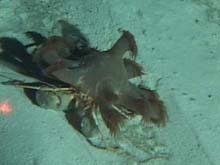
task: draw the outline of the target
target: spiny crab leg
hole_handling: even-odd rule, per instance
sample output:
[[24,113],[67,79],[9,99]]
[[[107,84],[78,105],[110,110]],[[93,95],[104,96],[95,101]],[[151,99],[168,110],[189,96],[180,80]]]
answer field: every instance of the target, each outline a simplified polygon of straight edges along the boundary
[[119,108],[119,107],[113,104],[112,107],[112,108],[118,112],[126,118],[129,119],[130,119],[132,118],[128,115],[127,114],[131,113],[126,109],[122,107]]
[[95,105],[95,103],[92,107],[92,116],[99,131],[102,137],[102,138],[111,137],[111,136],[110,132],[105,123],[103,120],[103,119],[100,113],[100,107]]
[[[15,84],[27,84],[25,85],[29,84],[33,84],[31,83],[25,83],[24,81],[20,80],[16,80],[8,76],[6,76],[2,74],[0,74],[0,78],[1,77],[8,79],[10,81],[0,82],[0,83],[4,85],[11,85],[15,86]],[[38,80],[38,82],[50,87],[54,88],[57,87],[52,84],[48,83],[44,81]]]
[[106,136],[105,135],[111,134],[110,133],[106,126],[105,125],[103,120],[102,119],[100,115],[100,111],[99,113],[100,110],[98,106],[97,108],[94,104],[92,107],[92,116],[95,123],[97,127],[102,138]]
[[10,85],[21,88],[30,89],[45,91],[50,91],[54,92],[63,91],[76,91],[78,90],[74,87],[56,87],[40,86],[34,86],[30,84],[22,82],[23,81],[14,80],[16,81],[12,80],[14,81],[1,82],[1,84],[6,85]]

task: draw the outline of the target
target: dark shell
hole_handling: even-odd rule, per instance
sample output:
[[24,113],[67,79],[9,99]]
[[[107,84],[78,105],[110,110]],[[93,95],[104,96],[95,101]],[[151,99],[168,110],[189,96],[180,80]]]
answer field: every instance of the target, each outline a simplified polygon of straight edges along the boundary
[[[56,44],[51,43],[39,49],[38,52],[45,52],[41,56],[59,57],[58,61],[62,61],[63,65],[62,66],[50,71],[49,75],[64,82],[77,87],[83,92],[94,98],[95,102],[99,107],[103,118],[107,126],[112,132],[116,132],[119,123],[123,120],[137,114],[141,115],[145,121],[150,121],[158,124],[164,125],[167,117],[165,107],[162,101],[159,100],[159,97],[156,92],[146,88],[134,85],[128,81],[131,78],[141,76],[143,73],[142,67],[133,60],[135,59],[127,59],[122,56],[129,50],[135,58],[136,57],[137,51],[136,43],[132,34],[124,30],[122,35],[109,51],[99,51],[91,48],[89,52],[84,56],[80,58],[80,66],[73,68],[69,67],[77,61],[70,60],[64,57],[63,58],[62,50]],[[71,33],[71,25],[63,22],[63,34],[61,42],[67,38],[69,42],[74,34],[64,32],[66,28]],[[50,67],[57,64],[53,57],[51,62],[45,61],[50,64]],[[54,47],[54,54],[48,53],[51,51],[46,47]],[[40,62],[45,62],[43,57]],[[72,50],[70,46],[68,50]],[[43,69],[48,70],[48,67]],[[59,48],[59,51],[55,49]],[[74,40],[72,40],[73,44]]]
[[[86,109],[85,115],[92,123],[92,112],[98,108],[105,123],[112,133],[116,133],[120,122],[135,115],[141,115],[145,121],[155,123],[159,125],[164,125],[167,119],[166,108],[156,92],[145,87],[132,84],[129,79],[140,76],[144,74],[142,66],[135,62],[135,58],[137,54],[137,46],[133,35],[128,31],[122,31],[122,35],[116,42],[111,49],[104,51],[100,51],[90,47],[88,39],[80,31],[76,26],[72,25],[65,21],[60,20],[61,30],[62,36],[52,36],[47,38],[36,32],[29,32],[25,33],[35,42],[25,46],[16,39],[5,37],[0,38],[0,52],[2,60],[10,63],[14,65],[16,71],[35,78],[39,80],[45,84],[49,84],[58,88],[61,86],[74,87],[81,93],[93,99],[93,102],[86,102],[86,99],[80,98],[75,98],[75,104],[78,111]],[[73,120],[81,121],[81,116],[77,116],[75,112],[67,111],[66,117],[71,125],[78,125]],[[26,50],[26,47],[38,46],[30,55]],[[131,52],[131,59],[122,57],[127,51]],[[55,105],[60,106],[60,101],[59,97],[50,97],[56,100]],[[30,95],[34,92],[25,92]]]

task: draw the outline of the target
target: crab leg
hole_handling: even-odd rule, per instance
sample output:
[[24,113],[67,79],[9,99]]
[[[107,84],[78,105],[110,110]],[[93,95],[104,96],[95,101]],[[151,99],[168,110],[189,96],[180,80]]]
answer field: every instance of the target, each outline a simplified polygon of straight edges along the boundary
[[118,112],[123,116],[128,119],[130,119],[132,118],[128,115],[126,115],[130,112],[124,108],[119,108],[118,106],[114,105],[112,105],[112,108]]
[[13,81],[1,82],[1,84],[6,85],[11,85],[13,86],[22,88],[27,89],[31,89],[45,91],[51,91],[55,92],[60,91],[76,91],[76,88],[72,87],[58,87],[50,86],[52,87],[46,86],[42,86],[42,84],[40,85],[41,84],[36,85],[36,83],[26,83],[21,81],[15,80],[11,80]]
[[120,56],[122,59],[122,57],[126,51],[131,51],[132,53],[133,58],[135,58],[137,54],[137,48],[135,40],[133,35],[128,31],[123,30],[122,32],[123,32],[122,36],[120,37],[110,50],[106,51],[109,53],[113,56]]

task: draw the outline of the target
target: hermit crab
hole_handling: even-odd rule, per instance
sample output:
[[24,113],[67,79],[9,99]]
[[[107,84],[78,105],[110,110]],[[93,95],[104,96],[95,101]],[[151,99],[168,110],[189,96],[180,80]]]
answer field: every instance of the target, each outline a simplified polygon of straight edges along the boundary
[[[12,85],[24,88],[25,93],[32,102],[42,107],[63,110],[67,121],[76,129],[87,137],[92,136],[92,134],[99,132],[103,133],[103,129],[100,123],[104,124],[112,135],[116,135],[125,120],[129,120],[138,115],[141,116],[143,121],[150,122],[160,125],[165,125],[167,117],[166,109],[164,104],[159,98],[158,94],[154,91],[143,85],[137,85],[132,83],[130,79],[142,76],[144,73],[142,66],[135,61],[138,52],[136,43],[134,37],[129,31],[121,30],[122,35],[113,45],[109,50],[103,51],[91,47],[88,40],[76,26],[71,24],[63,20],[58,21],[61,28],[61,35],[46,37],[37,32],[32,31],[26,32],[26,35],[33,40],[33,43],[24,46],[21,42],[14,38],[4,37],[0,37],[1,60],[13,67],[12,68],[18,72],[36,79],[36,82],[29,83],[17,80],[4,82],[1,84]],[[130,56],[124,56],[128,51]]]

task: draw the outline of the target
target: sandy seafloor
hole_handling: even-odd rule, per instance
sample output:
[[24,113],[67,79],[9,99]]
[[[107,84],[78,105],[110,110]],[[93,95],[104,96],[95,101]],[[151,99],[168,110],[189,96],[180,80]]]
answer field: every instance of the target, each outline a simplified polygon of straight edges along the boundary
[[[116,30],[120,28],[130,30],[135,36],[139,50],[137,61],[142,64],[147,72],[160,79],[157,90],[167,107],[169,119],[165,128],[161,128],[158,136],[167,146],[171,153],[170,160],[157,160],[151,161],[145,164],[164,165],[220,165],[220,145],[219,141],[220,135],[220,59],[220,1],[216,0],[113,0],[39,0],[0,0],[0,36],[11,36],[16,37],[23,41],[28,42],[23,33],[29,30],[34,30],[49,35],[54,24],[58,19],[66,19],[73,23],[78,24],[81,29],[89,38],[93,46],[103,50],[109,48],[121,34]],[[8,100],[14,110],[8,114],[0,113],[0,165],[87,165],[112,164],[118,165],[129,164],[125,158],[109,151],[100,150],[90,146],[78,132],[73,130],[62,117],[62,113],[42,109],[32,104],[24,95],[21,89],[0,85],[0,101]],[[1,65],[0,72],[13,78],[28,79]],[[6,80],[0,77],[1,81]]]

